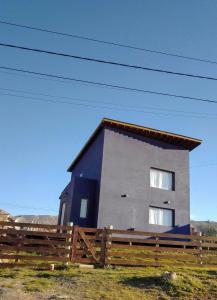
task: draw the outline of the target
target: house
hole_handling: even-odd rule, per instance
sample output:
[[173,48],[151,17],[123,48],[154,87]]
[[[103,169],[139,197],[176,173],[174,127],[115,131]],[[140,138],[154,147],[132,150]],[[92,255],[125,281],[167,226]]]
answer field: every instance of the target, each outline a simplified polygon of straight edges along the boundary
[[7,212],[2,209],[0,209],[0,221],[7,222],[14,222],[14,218],[11,214]]
[[18,215],[13,218],[15,218],[15,222],[22,223],[42,224],[51,225],[56,225],[57,223],[57,216],[47,215]]
[[60,205],[58,223],[63,224],[70,222],[85,227],[102,228],[110,224],[119,229],[131,229],[151,231],[183,233],[188,234],[190,230],[189,170],[189,152],[201,144],[201,140],[137,125],[104,118],[68,169],[71,174],[71,180],[60,196]]

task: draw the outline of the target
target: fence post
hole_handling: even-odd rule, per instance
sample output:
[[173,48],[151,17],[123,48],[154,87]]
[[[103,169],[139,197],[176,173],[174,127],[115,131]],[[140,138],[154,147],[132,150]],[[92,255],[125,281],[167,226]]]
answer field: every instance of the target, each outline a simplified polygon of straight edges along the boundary
[[155,235],[155,241],[156,239],[155,246],[155,262],[157,266],[158,260],[158,255],[159,241],[159,237],[157,233]]
[[[71,245],[67,245],[66,248],[68,250],[69,250],[67,254],[66,255],[66,256],[69,260],[69,261],[67,261],[65,265],[67,266],[69,265],[70,257],[70,255]],[[68,226],[72,227],[68,230],[67,229],[67,234],[68,234],[72,235],[73,229],[73,222],[68,222],[67,225]],[[66,239],[67,244],[68,243],[71,243],[72,239],[72,237],[70,237]]]
[[108,265],[109,265],[109,261],[111,258],[109,254],[109,250],[111,249],[112,241],[112,235],[113,225],[109,225],[107,228],[107,235],[105,256],[105,264]]
[[[199,245],[200,243],[199,250],[199,262],[201,266],[203,264],[202,249],[202,240],[199,240]],[[202,232],[199,232],[199,236],[202,236]]]
[[112,242],[111,240],[112,236],[112,234],[111,230],[113,229],[113,225],[110,225],[106,227],[105,226],[102,232],[101,249],[101,253],[100,262],[101,266],[106,267],[104,266],[108,265],[108,261],[110,258],[108,253],[108,249]]
[[78,237],[79,227],[78,225],[74,225],[73,230],[72,246],[71,249],[71,262],[75,263],[76,261],[76,255],[77,243]]

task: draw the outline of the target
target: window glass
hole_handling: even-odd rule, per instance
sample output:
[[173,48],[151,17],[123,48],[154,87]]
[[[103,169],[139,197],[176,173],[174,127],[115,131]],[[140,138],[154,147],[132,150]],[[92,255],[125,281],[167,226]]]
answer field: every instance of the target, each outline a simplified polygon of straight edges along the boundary
[[151,168],[150,171],[150,186],[153,187],[162,189],[167,190],[173,190],[173,179],[174,173],[160,170]]
[[64,203],[63,202],[61,212],[61,216],[60,225],[63,225],[64,221],[65,214],[65,210],[66,204]]
[[150,207],[149,210],[149,224],[160,225],[169,226],[173,226],[173,210],[160,208],[152,207]]
[[80,214],[80,218],[86,218],[87,216],[87,211],[88,199],[81,199]]

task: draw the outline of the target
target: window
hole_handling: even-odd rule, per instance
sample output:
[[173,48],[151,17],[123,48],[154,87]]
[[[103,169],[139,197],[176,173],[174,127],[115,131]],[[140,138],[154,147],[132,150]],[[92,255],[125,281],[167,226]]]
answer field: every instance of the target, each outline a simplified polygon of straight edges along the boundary
[[154,207],[149,207],[149,224],[160,225],[169,226],[173,226],[174,220],[174,211],[170,209],[166,209]]
[[66,205],[64,201],[62,204],[61,213],[60,225],[63,225],[64,224],[65,210]]
[[87,213],[88,199],[81,199],[80,214],[80,218],[85,218],[87,217]]
[[172,172],[165,171],[152,168],[150,170],[150,186],[153,187],[166,190],[174,190],[174,173]]

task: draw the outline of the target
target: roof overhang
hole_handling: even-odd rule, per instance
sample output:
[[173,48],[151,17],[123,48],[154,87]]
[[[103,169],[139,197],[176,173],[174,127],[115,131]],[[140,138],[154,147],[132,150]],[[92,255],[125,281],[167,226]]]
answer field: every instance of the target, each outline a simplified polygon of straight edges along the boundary
[[202,143],[202,140],[181,135],[165,131],[163,131],[151,128],[120,121],[104,118],[95,130],[89,139],[75,159],[69,167],[67,171],[71,172],[75,166],[89,146],[91,144],[102,128],[109,127],[120,129],[138,134],[148,138],[164,142],[165,143],[174,145],[183,149],[191,151]]

